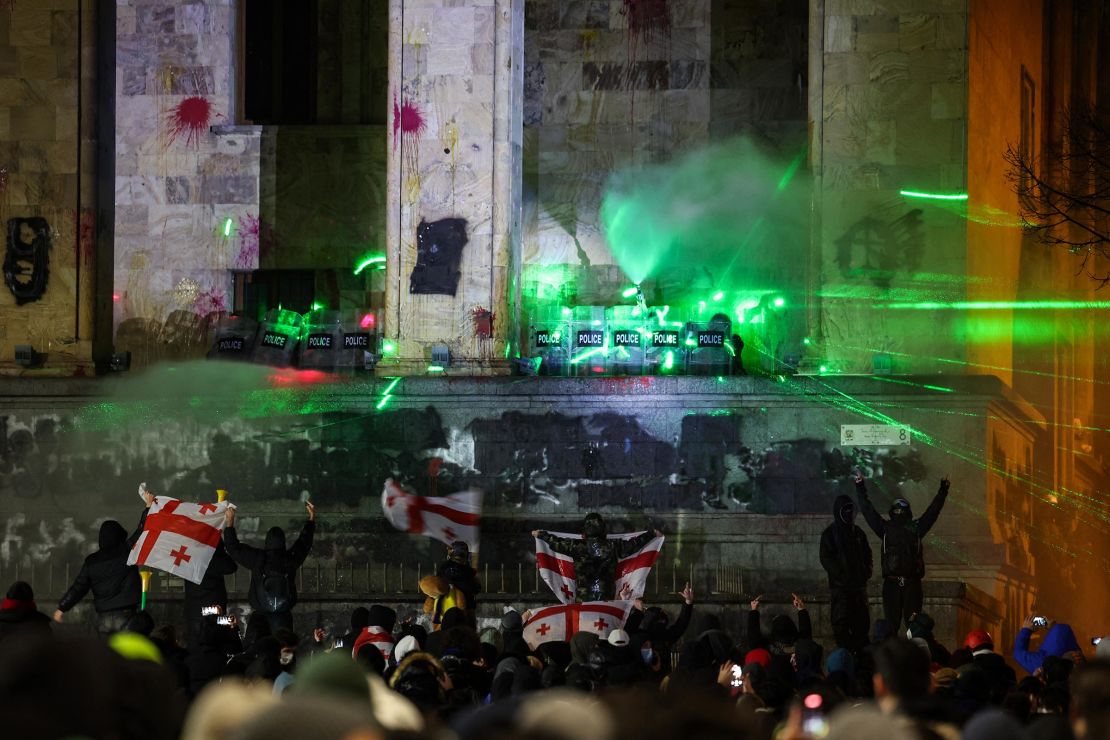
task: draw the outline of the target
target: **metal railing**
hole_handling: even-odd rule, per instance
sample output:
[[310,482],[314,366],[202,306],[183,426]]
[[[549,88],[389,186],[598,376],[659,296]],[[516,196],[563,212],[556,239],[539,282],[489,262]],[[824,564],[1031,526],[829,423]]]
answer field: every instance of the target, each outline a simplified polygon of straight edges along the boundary
[[[330,600],[341,600],[355,597],[386,598],[401,596],[419,596],[418,581],[435,570],[435,563],[386,562],[357,564],[317,561],[306,563],[297,573],[297,587],[303,597]],[[739,566],[722,564],[681,565],[673,561],[657,563],[649,575],[644,597],[659,599],[678,594],[689,581],[700,600],[710,597],[725,599],[745,596],[745,570]],[[515,563],[480,563],[477,570],[485,598],[523,596],[537,598],[550,592],[533,563],[520,561]],[[72,582],[80,568],[80,563],[0,564],[0,584],[5,587],[18,579],[32,583],[38,601],[46,603],[61,596]],[[182,579],[157,571],[151,581],[150,592],[152,597],[172,597],[183,592],[184,584]],[[246,597],[251,574],[241,568],[225,581],[231,597]]]

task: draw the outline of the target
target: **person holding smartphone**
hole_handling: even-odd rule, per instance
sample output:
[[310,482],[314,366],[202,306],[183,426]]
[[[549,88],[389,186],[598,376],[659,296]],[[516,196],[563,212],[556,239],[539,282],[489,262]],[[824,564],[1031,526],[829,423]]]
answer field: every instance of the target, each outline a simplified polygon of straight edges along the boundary
[[[1043,616],[1028,616],[1025,621],[1015,640],[1012,658],[1030,674],[1036,674],[1041,668],[1046,658],[1052,656],[1068,658],[1081,663],[1083,654],[1073,631],[1069,625],[1055,622]],[[1033,633],[1042,629],[1048,629],[1038,649],[1030,651],[1030,643]]]

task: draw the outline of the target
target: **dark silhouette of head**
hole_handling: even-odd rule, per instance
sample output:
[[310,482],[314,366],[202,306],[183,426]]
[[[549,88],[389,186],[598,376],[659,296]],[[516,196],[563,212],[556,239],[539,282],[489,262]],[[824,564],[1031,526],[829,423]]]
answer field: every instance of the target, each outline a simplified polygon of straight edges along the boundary
[[583,533],[586,538],[603,538],[607,536],[607,528],[602,515],[592,512],[586,515],[583,525]]

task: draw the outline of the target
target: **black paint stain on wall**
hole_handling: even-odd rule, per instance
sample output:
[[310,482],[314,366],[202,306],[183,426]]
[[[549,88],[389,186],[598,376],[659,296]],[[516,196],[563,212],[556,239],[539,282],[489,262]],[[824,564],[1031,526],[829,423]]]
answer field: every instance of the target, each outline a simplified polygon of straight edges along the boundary
[[417,229],[417,260],[410,277],[410,294],[432,294],[455,295],[460,277],[459,267],[463,249],[467,242],[467,220],[460,218],[449,218],[430,223],[422,220]]
[[[385,479],[393,476],[424,495],[433,491],[429,458],[445,457],[433,487],[440,495],[473,486],[486,491],[487,513],[482,528],[510,550],[528,545],[521,533],[544,524],[551,511],[571,515],[599,509],[623,527],[645,527],[645,518],[708,509],[769,514],[826,513],[835,494],[851,491],[850,470],[858,464],[873,481],[877,502],[906,482],[923,480],[928,473],[917,451],[830,448],[821,439],[787,439],[756,450],[744,446],[741,414],[689,414],[673,429],[674,436],[663,440],[645,428],[645,418],[611,411],[587,415],[511,411],[471,421],[465,430],[449,430],[434,406],[421,409],[397,409],[369,415],[344,412],[258,421],[245,432],[181,428],[154,441],[123,429],[107,434],[74,430],[64,417],[42,416],[25,425],[0,415],[0,500],[41,499],[59,512],[47,525],[57,528],[64,517],[72,517],[82,533],[94,539],[97,517],[133,505],[135,482],[146,479],[153,489],[184,500],[199,500],[225,487],[245,512],[292,525],[300,518],[299,495],[307,490],[328,514],[321,521],[317,556],[343,563],[398,557],[398,546],[412,559],[439,557],[443,554],[427,543],[399,542],[395,533],[375,514],[348,515],[378,497]],[[461,434],[473,440],[473,462],[449,444]],[[205,434],[202,448],[188,458],[178,452],[195,442],[179,435]],[[33,523],[25,524],[24,543],[38,538]]]
[[924,244],[924,236],[922,232],[922,209],[913,209],[890,223],[868,216],[852,224],[846,232],[836,240],[838,266],[843,277],[865,277],[878,287],[889,287],[896,274],[901,271],[911,276],[920,267]]
[[14,218],[8,220],[5,257],[3,263],[3,270],[5,283],[19,306],[40,299],[46,290],[49,273],[50,230],[47,221],[40,217]]

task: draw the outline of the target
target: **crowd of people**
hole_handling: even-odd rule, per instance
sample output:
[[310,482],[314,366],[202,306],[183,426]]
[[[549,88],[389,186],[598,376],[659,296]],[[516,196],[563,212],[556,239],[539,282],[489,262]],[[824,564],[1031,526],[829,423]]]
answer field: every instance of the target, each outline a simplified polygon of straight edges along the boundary
[[[921,604],[922,536],[937,519],[949,487],[945,479],[927,513],[914,520],[905,501],[895,501],[888,520],[873,511],[861,477],[856,479],[867,524],[883,539],[884,617],[870,622],[865,594],[873,563],[866,535],[854,524],[855,504],[848,496],[835,501],[833,523],[822,537],[821,560],[829,576],[835,647],[827,652],[815,639],[807,604],[795,594],[788,610],[767,613],[762,597],[751,598],[742,629],[729,629],[712,610],[697,606],[690,583],[681,591],[678,611],[636,600],[625,624],[602,635],[580,630],[567,641],[528,642],[528,613],[505,607],[503,614],[478,619],[479,584],[464,543],[454,543],[435,573],[420,580],[426,607],[401,614],[381,603],[354,608],[344,630],[295,633],[296,574],[312,548],[316,509],[307,503],[305,524],[291,546],[280,528],[268,530],[263,548],[240,543],[230,508],[221,544],[202,582],[186,591],[184,628],[156,621],[140,604],[141,584],[126,555],[143,527],[129,537],[118,522],[104,523],[97,552],[90,554],[52,619],[37,608],[32,583],[15,582],[0,607],[0,725],[6,738],[156,738],[197,740],[287,738],[572,738],[616,740],[682,736],[747,740],[830,738],[1110,739],[1110,640],[1088,661],[1071,627],[1031,616],[1016,637],[1008,662],[988,631],[972,630],[960,645],[943,645]],[[246,625],[229,612],[224,577],[240,566],[251,572]],[[97,637],[57,623],[90,592],[97,615]]]

